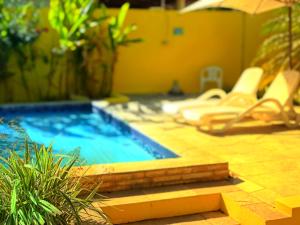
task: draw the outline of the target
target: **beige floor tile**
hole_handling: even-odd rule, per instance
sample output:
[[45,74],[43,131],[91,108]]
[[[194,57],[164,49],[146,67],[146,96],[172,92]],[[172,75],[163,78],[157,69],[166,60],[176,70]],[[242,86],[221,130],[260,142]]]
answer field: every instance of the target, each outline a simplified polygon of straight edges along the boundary
[[[148,118],[143,120],[143,114],[137,118],[136,113],[131,113],[130,110],[125,110],[120,107],[116,106],[118,114],[122,117],[134,118],[131,123],[135,127],[156,140],[178,153],[183,158],[189,158],[198,159],[202,161],[215,159],[228,161],[230,170],[234,173],[266,189],[253,192],[258,198],[263,199],[267,202],[272,202],[272,198],[276,198],[278,195],[287,196],[300,193],[300,129],[290,130],[281,125],[269,125],[258,122],[246,123],[247,128],[238,130],[234,130],[223,136],[217,136],[199,132],[195,127],[182,125],[175,122],[169,117],[151,110],[145,110],[144,114],[150,115]],[[137,102],[133,102],[131,110],[135,112],[140,109]],[[142,105],[147,108],[151,108],[151,102],[144,101]],[[135,119],[139,119],[135,123]],[[300,107],[296,110],[300,110]]]

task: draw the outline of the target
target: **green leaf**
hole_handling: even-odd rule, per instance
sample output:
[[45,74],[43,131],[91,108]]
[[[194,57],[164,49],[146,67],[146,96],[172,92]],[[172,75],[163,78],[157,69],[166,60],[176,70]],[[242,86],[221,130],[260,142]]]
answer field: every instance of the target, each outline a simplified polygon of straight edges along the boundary
[[39,202],[44,209],[48,212],[54,215],[61,215],[62,213],[59,209],[52,204],[44,200],[40,200]]
[[127,1],[126,3],[124,3],[120,9],[119,16],[118,14],[117,20],[117,24],[119,28],[123,26],[127,15],[127,13],[130,7],[130,5]]
[[11,198],[10,203],[11,201],[10,209],[11,213],[10,211],[11,214],[16,214],[17,210],[17,191],[18,183],[16,183],[18,182],[14,183],[13,188],[13,190],[11,194]]
[[7,31],[6,30],[2,30],[1,33],[1,35],[4,39],[7,35]]

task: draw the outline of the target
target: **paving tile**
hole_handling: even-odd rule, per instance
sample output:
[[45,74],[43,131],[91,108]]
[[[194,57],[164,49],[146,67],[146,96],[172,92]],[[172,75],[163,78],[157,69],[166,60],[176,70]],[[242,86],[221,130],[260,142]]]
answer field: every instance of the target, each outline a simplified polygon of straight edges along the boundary
[[274,191],[267,189],[261,189],[263,190],[259,190],[251,193],[251,195],[262,201],[263,201],[271,205],[274,205],[276,199],[280,198],[281,196],[280,194]]
[[242,183],[235,185],[239,188],[248,193],[252,193],[256,192],[260,190],[263,190],[264,188],[252,182],[245,180],[247,181],[240,182]]
[[267,220],[273,220],[285,218],[289,217],[285,214],[278,212],[276,209],[269,205],[265,203],[256,203],[254,204],[250,204],[246,206],[244,207],[246,207],[257,215],[258,215]]
[[243,191],[235,191],[231,192],[223,193],[223,197],[224,196],[233,200],[241,205],[245,205],[261,203],[261,200],[260,200],[252,195]]
[[[136,123],[132,122],[134,126],[150,136],[178,152],[182,158],[191,158],[199,160],[201,162],[214,159],[228,161],[230,170],[235,174],[244,178],[253,183],[253,187],[248,187],[248,191],[252,193],[254,197],[271,204],[278,196],[283,196],[300,195],[300,130],[290,130],[281,125],[264,124],[260,122],[256,122],[244,123],[243,126],[247,126],[247,129],[241,129],[231,132],[224,136],[211,135],[197,131],[194,127],[175,123],[170,118],[159,113],[147,112],[151,114],[151,119],[158,117],[154,121],[167,121],[164,123],[146,122],[140,121]],[[133,103],[133,110],[137,110],[136,103]],[[146,101],[143,104],[150,107],[150,103]],[[126,112],[127,116],[131,113]],[[300,107],[296,110],[300,111]],[[259,185],[262,189],[258,188]]]

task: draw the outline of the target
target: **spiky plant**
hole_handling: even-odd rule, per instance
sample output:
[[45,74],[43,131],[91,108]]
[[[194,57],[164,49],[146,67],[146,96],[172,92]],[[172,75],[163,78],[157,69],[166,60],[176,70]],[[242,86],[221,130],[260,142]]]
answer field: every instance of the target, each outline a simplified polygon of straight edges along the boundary
[[91,192],[87,197],[81,197],[82,190],[80,184],[80,178],[76,178],[72,177],[72,168],[78,159],[74,158],[65,161],[63,157],[55,157],[51,147],[46,148],[45,146],[38,147],[35,145],[26,144],[23,158],[13,151],[11,151],[9,159],[1,158],[0,171],[0,224],[13,225],[44,225],[65,225],[73,223],[78,224],[82,223],[80,215],[80,210],[88,209],[96,212],[108,225],[109,223],[103,212],[93,207],[91,204],[96,191]]

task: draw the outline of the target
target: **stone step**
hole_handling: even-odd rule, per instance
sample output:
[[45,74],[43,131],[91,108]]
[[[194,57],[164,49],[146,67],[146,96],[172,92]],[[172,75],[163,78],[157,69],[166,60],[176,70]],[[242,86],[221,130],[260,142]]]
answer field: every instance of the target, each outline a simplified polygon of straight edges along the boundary
[[94,202],[94,205],[102,209],[111,219],[114,224],[119,224],[142,221],[152,219],[166,218],[207,212],[218,211],[221,207],[221,193],[225,193],[238,190],[237,188],[227,181],[218,181],[220,182],[199,183],[183,185],[179,185],[164,187],[139,190],[118,192],[110,194],[106,194],[109,199],[103,203]]
[[[229,181],[220,181],[218,182],[198,183],[183,185],[177,185],[165,187],[117,192],[106,195],[109,199],[105,203],[95,201],[94,204],[97,208],[101,209],[110,217],[113,224],[126,224],[128,223],[132,225],[139,224],[143,225],[158,224],[166,225],[171,224],[227,225],[228,224],[253,225],[300,225],[300,196],[296,196],[278,199],[275,205],[271,205],[260,200],[255,197],[249,192],[245,191],[234,185]],[[97,224],[97,220],[93,220],[93,212],[88,212],[89,224]],[[207,217],[210,215],[215,215],[211,212],[222,212],[223,215],[219,214],[219,217],[215,216]],[[226,224],[221,219],[227,220]],[[206,216],[206,220],[203,219],[204,214]],[[168,222],[173,220],[173,224]]]
[[126,225],[240,225],[240,224],[228,216],[219,211],[214,212],[202,213],[197,214],[168,218],[151,220],[129,223]]
[[239,190],[241,191],[235,191],[228,193],[222,193],[222,202],[221,211],[228,215],[237,221],[242,225],[295,225],[300,224],[300,218],[294,217],[286,213],[282,210],[277,207],[268,204],[254,197],[250,194],[246,192]]

